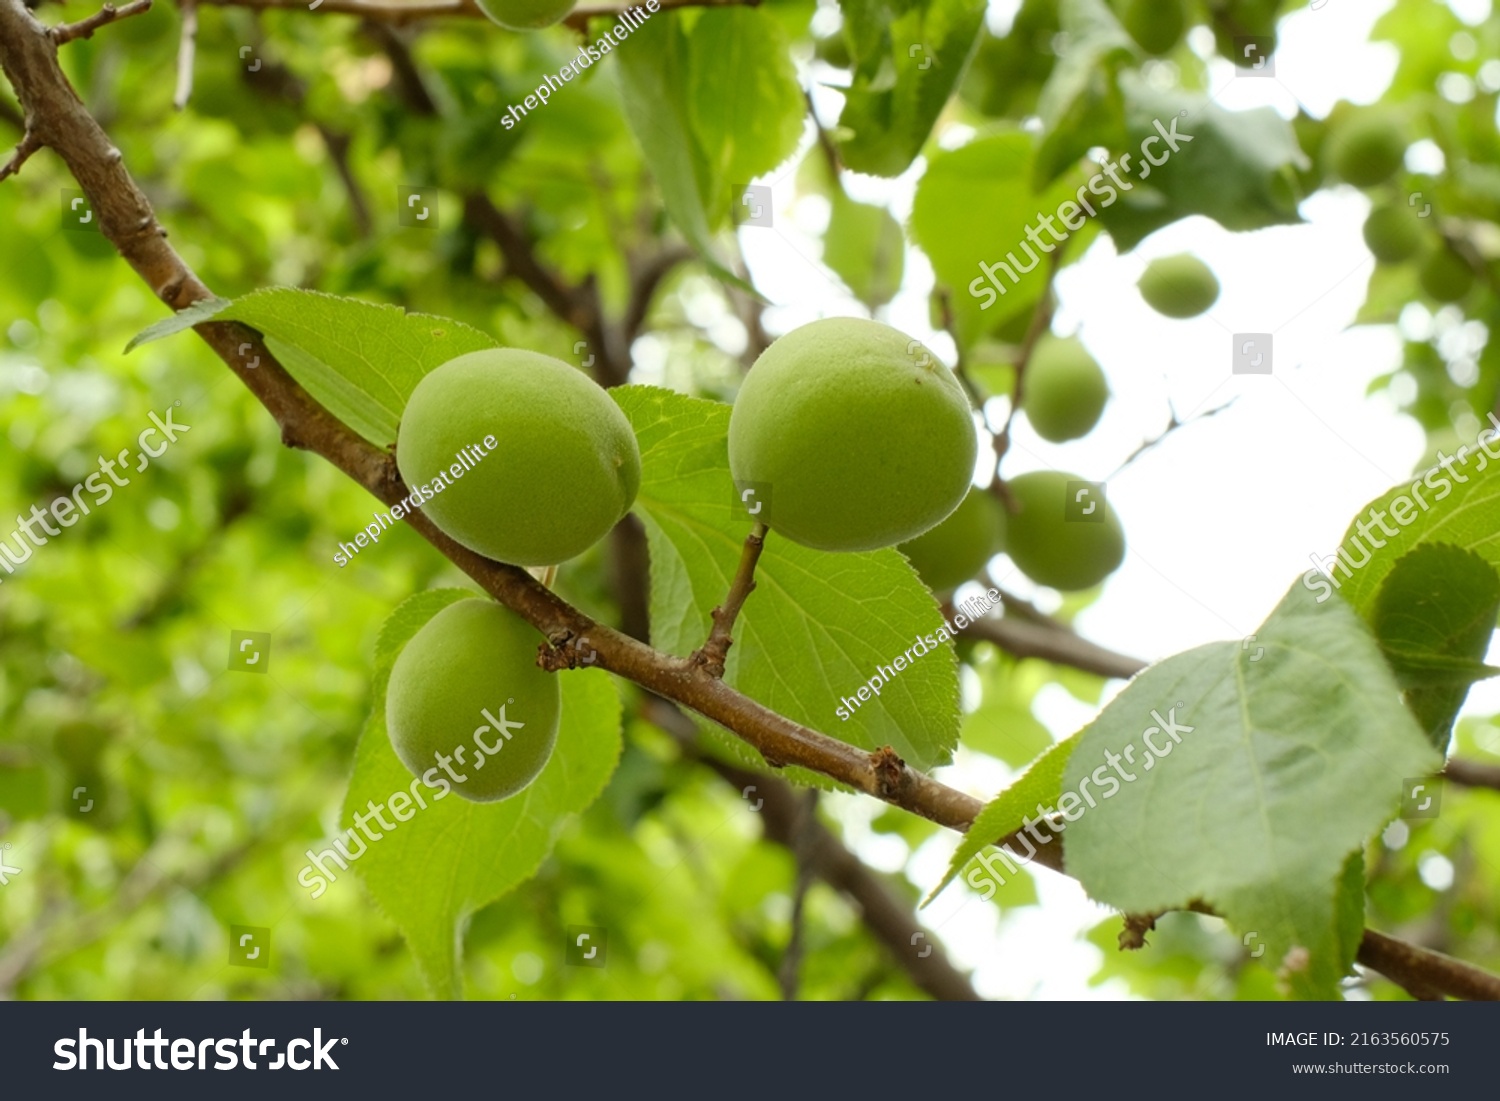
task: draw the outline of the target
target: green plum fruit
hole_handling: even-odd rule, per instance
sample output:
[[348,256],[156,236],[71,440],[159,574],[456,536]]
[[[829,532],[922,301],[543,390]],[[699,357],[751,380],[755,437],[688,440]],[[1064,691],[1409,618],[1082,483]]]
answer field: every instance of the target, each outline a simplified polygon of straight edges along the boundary
[[1119,12],[1120,21],[1130,35],[1143,50],[1154,55],[1162,55],[1173,49],[1182,38],[1187,24],[1187,13],[1183,0],[1122,0]]
[[1047,334],[1037,344],[1025,368],[1021,408],[1038,434],[1050,442],[1062,442],[1083,437],[1096,425],[1110,394],[1103,371],[1077,338],[1058,338]]
[[523,31],[540,29],[554,25],[564,19],[575,7],[574,0],[477,0],[480,10],[495,23],[508,30]]
[[809,323],[776,340],[756,361],[741,389],[731,415],[728,437],[730,469],[741,498],[766,526],[803,546],[830,551],[864,551],[909,541],[938,524],[963,501],[975,470],[978,441],[969,402],[957,379],[928,349],[889,326],[863,319],[833,318]]
[[486,600],[469,598],[440,610],[406,645],[393,666],[387,690],[386,717],[389,738],[396,755],[411,772],[432,787],[445,779],[458,795],[475,802],[492,802],[514,795],[535,780],[551,756],[558,733],[561,702],[557,677],[536,666],[540,633],[502,605]]
[[972,488],[956,510],[940,523],[914,540],[897,547],[908,559],[926,585],[935,592],[946,592],[975,577],[989,560],[1003,549],[1006,514],[1004,507],[994,495],[986,490]]
[[1146,302],[1159,313],[1175,319],[1186,319],[1201,315],[1218,300],[1220,288],[1217,278],[1204,262],[1189,254],[1179,254],[1150,261],[1137,286]]
[[1371,253],[1382,263],[1397,264],[1407,261],[1420,251],[1424,237],[1422,226],[1415,212],[1406,207],[1398,205],[1386,205],[1373,208],[1363,227],[1363,238]]
[[1474,273],[1470,265],[1447,245],[1439,245],[1428,254],[1418,271],[1418,278],[1423,291],[1436,301],[1443,303],[1455,303],[1466,297],[1474,283]]
[[1406,137],[1401,126],[1387,111],[1369,111],[1358,113],[1338,126],[1330,137],[1328,149],[1331,166],[1339,178],[1359,188],[1372,188],[1388,180],[1402,165],[1407,145]]
[[[1016,565],[1037,583],[1067,592],[1093,588],[1118,568],[1123,561],[1125,545],[1123,529],[1112,508],[1075,486],[1076,500],[1069,501],[1069,482],[1082,482],[1077,476],[1055,471],[1042,471],[1020,475],[1007,483],[1018,510],[1009,517],[1005,548]],[[1102,518],[1096,519],[1090,505],[1102,511]]]
[[640,481],[640,454],[630,423],[609,395],[584,374],[558,359],[519,349],[488,349],[460,356],[433,370],[416,385],[403,414],[397,442],[397,464],[407,485],[436,491],[421,508],[448,536],[485,557],[522,566],[550,566],[577,556],[604,537],[632,506]]

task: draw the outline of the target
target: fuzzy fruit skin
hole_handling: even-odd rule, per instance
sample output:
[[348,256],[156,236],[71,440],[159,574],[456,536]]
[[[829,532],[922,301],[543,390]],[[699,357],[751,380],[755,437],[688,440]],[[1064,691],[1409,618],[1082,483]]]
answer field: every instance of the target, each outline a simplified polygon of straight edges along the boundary
[[1424,235],[1415,213],[1402,206],[1389,205],[1373,208],[1364,225],[1363,237],[1367,246],[1379,262],[1397,265],[1410,259],[1418,253],[1423,242]]
[[1399,125],[1385,113],[1371,112],[1357,115],[1342,124],[1330,138],[1331,165],[1338,177],[1359,188],[1370,188],[1385,182],[1402,166],[1407,145],[1406,139]]
[[977,455],[977,436],[967,397],[951,372],[928,350],[893,328],[866,319],[832,318],[810,323],[780,338],[759,357],[742,386],[731,415],[728,438],[731,473],[740,491],[763,486],[764,513],[760,517],[772,530],[804,546],[827,551],[864,551],[908,541],[937,525],[961,503],[970,485]]
[[1094,428],[1110,395],[1103,371],[1077,338],[1057,338],[1048,334],[1039,341],[1026,365],[1021,406],[1032,426],[1043,439],[1058,443],[1082,437]]
[[1120,9],[1120,21],[1132,38],[1148,53],[1159,56],[1168,52],[1181,40],[1186,27],[1186,11],[1182,0],[1123,0]]
[[551,566],[577,556],[604,537],[632,506],[640,481],[640,452],[628,420],[607,393],[579,371],[552,357],[517,349],[488,349],[460,356],[434,370],[417,385],[402,416],[397,446],[397,464],[408,486],[427,485],[452,466],[461,449],[495,436],[497,448],[421,507],[450,538],[489,558],[522,566]]
[[908,559],[926,585],[935,592],[946,592],[975,577],[989,560],[1003,549],[1006,513],[1002,504],[986,490],[972,488],[956,510],[938,525],[914,540],[897,547]]
[[[387,691],[386,714],[389,739],[399,759],[418,778],[432,768],[460,795],[473,802],[493,802],[518,793],[536,778],[551,756],[557,737],[561,705],[558,678],[536,666],[537,645],[543,636],[518,616],[491,600],[462,600],[441,610],[406,645],[393,666]],[[465,781],[456,783],[438,764],[438,753],[453,759],[449,767]],[[497,731],[485,711],[507,727]],[[464,746],[461,760],[455,753]]]
[[1125,544],[1123,531],[1114,510],[1106,504],[1104,521],[1096,523],[1065,520],[1065,501],[1068,481],[1082,480],[1073,475],[1054,471],[1041,471],[1022,475],[1006,483],[1019,510],[1009,517],[1006,549],[1017,566],[1036,582],[1065,592],[1091,589],[1117,569],[1123,560]]
[[1179,254],[1150,261],[1137,286],[1146,302],[1159,313],[1175,319],[1185,319],[1199,316],[1218,300],[1220,289],[1219,281],[1205,263],[1190,254]]
[[1418,276],[1421,287],[1433,299],[1442,303],[1455,303],[1466,297],[1474,283],[1474,272],[1463,259],[1446,246],[1439,246],[1428,255],[1419,269]]
[[508,30],[521,31],[540,29],[557,24],[570,13],[575,5],[573,0],[476,0],[482,12],[495,23]]

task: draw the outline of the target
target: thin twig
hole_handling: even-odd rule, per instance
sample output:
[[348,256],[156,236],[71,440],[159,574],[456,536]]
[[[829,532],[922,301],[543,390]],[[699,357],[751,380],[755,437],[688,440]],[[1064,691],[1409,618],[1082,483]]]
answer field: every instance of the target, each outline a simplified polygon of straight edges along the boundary
[[75,23],[69,24],[60,24],[50,29],[49,33],[54,43],[59,46],[80,38],[90,38],[99,27],[148,11],[152,7],[153,0],[134,0],[119,8],[107,3],[95,14]]
[[805,950],[805,932],[804,925],[806,897],[815,877],[815,871],[811,857],[817,824],[816,813],[818,794],[817,789],[809,789],[798,802],[798,818],[792,848],[796,863],[796,873],[790,919],[790,933],[778,972],[778,981],[784,1001],[796,1000],[800,980],[801,965]]
[[740,562],[729,592],[723,604],[711,613],[713,624],[709,635],[703,646],[688,659],[711,676],[718,678],[724,675],[727,652],[733,644],[732,632],[737,618],[745,602],[756,586],[754,576],[768,530],[763,523],[756,522],[745,541]]
[[42,147],[42,143],[38,138],[33,130],[27,129],[12,156],[0,169],[0,182],[18,173],[23,164],[38,150]]
[[177,81],[173,99],[174,107],[180,111],[186,108],[193,88],[198,21],[197,17],[196,0],[180,0],[181,26],[177,66]]
[[1156,436],[1144,442],[1122,461],[1119,465],[1104,481],[1108,482],[1113,479],[1136,460],[1165,441],[1169,435],[1178,430],[1204,421],[1232,407],[1239,397],[1234,397],[1222,404],[1184,421],[1178,415],[1175,408],[1169,404],[1170,418],[1168,425]]

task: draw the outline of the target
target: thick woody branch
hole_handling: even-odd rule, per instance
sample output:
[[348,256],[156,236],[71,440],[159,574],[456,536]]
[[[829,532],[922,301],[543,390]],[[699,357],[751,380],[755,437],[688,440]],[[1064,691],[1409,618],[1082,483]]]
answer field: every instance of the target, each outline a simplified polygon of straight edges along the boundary
[[[593,622],[521,569],[484,559],[451,540],[419,512],[406,518],[416,531],[485,590],[540,631],[553,644],[587,636],[599,666],[690,709],[733,732],[774,764],[796,764],[953,829],[966,830],[982,807],[979,800],[909,768],[889,747],[869,753],[792,721],[732,689],[699,665],[658,651],[619,632]],[[171,247],[147,200],[126,169],[121,155],[85,108],[59,67],[55,39],[18,0],[0,0],[0,65],[16,91],[38,140],[61,155],[94,209],[103,233],[164,304],[177,311],[210,296],[210,291]],[[385,504],[393,505],[409,495],[390,453],[369,443],[323,408],[290,376],[253,331],[234,322],[204,322],[194,330],[236,374],[279,424],[284,444],[318,453]],[[1423,983],[1449,996],[1500,998],[1500,979],[1466,964],[1367,932],[1361,952],[1373,966],[1404,986]],[[1061,844],[1038,849],[1038,862],[1061,869]],[[238,349],[248,342],[259,357],[259,369],[248,369]]]

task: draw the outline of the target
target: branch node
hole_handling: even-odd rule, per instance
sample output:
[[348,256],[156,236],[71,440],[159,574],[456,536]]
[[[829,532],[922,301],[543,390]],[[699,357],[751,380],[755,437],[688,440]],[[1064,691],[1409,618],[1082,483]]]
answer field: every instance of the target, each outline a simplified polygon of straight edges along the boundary
[[1123,951],[1136,951],[1146,946],[1146,934],[1155,930],[1158,914],[1124,914],[1123,919],[1123,926],[1118,938],[1119,949]]
[[876,788],[882,799],[891,799],[896,798],[904,786],[907,775],[905,762],[890,745],[869,753],[869,761],[874,773]]

